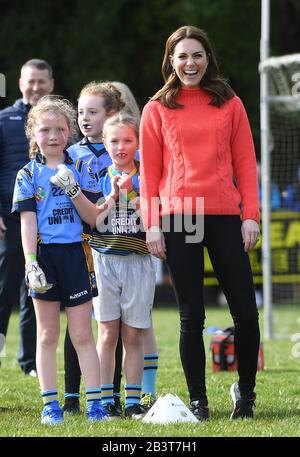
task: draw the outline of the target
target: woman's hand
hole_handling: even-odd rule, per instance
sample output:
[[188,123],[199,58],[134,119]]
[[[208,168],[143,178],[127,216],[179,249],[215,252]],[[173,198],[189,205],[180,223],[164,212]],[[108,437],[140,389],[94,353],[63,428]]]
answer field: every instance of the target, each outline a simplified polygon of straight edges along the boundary
[[260,231],[259,225],[258,224],[255,220],[247,219],[243,221],[241,228],[242,236],[244,244],[244,248],[245,252],[247,252],[255,247],[256,244],[259,239]]
[[148,249],[150,253],[151,254],[157,257],[162,260],[166,260],[166,250],[165,239],[160,227],[156,226],[151,226],[146,232],[146,242]]

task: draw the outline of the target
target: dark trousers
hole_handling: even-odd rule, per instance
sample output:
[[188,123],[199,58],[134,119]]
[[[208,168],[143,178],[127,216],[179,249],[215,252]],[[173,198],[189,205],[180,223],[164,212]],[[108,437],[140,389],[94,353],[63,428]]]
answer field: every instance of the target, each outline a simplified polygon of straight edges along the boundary
[[[80,369],[78,357],[75,349],[70,338],[67,326],[65,337],[64,346],[64,358],[65,380],[65,392],[70,393],[79,393],[80,389],[81,370]],[[122,344],[121,333],[120,332],[118,343],[116,348],[115,357],[116,357],[115,364],[115,370],[113,383],[114,385],[114,392],[116,393],[120,392],[121,380],[122,374],[122,364],[123,348]]]
[[4,239],[0,241],[0,333],[6,336],[8,328],[9,320],[13,307],[19,303],[20,305],[20,344],[18,362],[22,370],[27,373],[36,367],[35,357],[36,349],[36,321],[32,299],[28,295],[24,277],[25,273],[24,265],[25,265],[24,257],[22,248],[20,223],[19,219],[13,216],[3,218],[5,224],[7,228],[6,234]]
[[167,260],[179,309],[180,319],[180,356],[187,383],[191,401],[206,398],[205,369],[205,351],[202,333],[204,328],[205,314],[203,295],[204,257],[203,249],[206,245],[217,278],[226,297],[235,326],[235,346],[238,362],[239,386],[242,395],[254,390],[255,383],[260,336],[256,303],[251,269],[248,255],[244,251],[241,233],[241,222],[239,216],[204,216],[204,236],[203,241],[195,243],[186,243],[186,235],[191,235],[185,230],[174,232],[174,217],[171,217],[171,230],[164,233],[166,242]]

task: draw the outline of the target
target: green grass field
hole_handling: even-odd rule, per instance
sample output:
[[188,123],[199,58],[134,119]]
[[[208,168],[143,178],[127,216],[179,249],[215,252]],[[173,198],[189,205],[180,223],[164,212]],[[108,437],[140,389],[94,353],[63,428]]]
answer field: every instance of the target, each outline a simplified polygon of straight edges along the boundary
[[[18,315],[14,314],[11,319],[6,348],[6,357],[1,359],[0,378],[0,437],[42,437],[46,436],[77,437],[240,437],[248,436],[255,437],[300,437],[300,411],[299,407],[300,389],[300,309],[283,307],[275,309],[274,316],[275,328],[278,333],[284,334],[287,338],[264,343],[265,371],[258,371],[256,388],[257,398],[254,420],[246,420],[230,421],[229,417],[232,409],[229,388],[236,379],[236,373],[223,372],[219,373],[211,373],[211,354],[209,350],[210,335],[205,335],[207,354],[207,386],[210,410],[210,420],[204,423],[161,425],[146,424],[127,420],[88,424],[83,413],[76,417],[66,417],[64,425],[50,428],[40,424],[41,401],[37,379],[24,376],[19,369],[16,360],[18,344]],[[154,324],[157,337],[159,353],[159,368],[157,380],[157,392],[159,396],[168,393],[176,394],[188,405],[187,391],[178,353],[178,314],[176,308],[154,309]],[[207,308],[206,328],[212,325],[223,327],[231,325],[229,311],[219,308]],[[61,338],[58,355],[60,400],[63,400],[63,339]],[[65,327],[65,316],[61,314],[62,332]],[[82,395],[82,410],[84,410],[84,396]],[[263,317],[261,312],[261,331],[263,324]],[[291,335],[296,335],[295,340],[291,341]]]

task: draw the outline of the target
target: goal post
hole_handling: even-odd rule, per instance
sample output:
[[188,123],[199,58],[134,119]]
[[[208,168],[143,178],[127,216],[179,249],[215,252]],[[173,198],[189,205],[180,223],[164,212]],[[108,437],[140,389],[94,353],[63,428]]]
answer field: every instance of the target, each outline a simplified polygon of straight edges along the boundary
[[[270,9],[269,0],[262,0],[261,60],[259,65],[261,92],[260,101],[261,125],[261,171],[262,203],[262,255],[264,316],[264,335],[266,340],[274,337],[272,308],[274,303],[286,304],[290,303],[299,304],[300,264],[299,245],[300,247],[300,196],[294,195],[299,201],[291,201],[289,195],[292,189],[300,189],[300,53],[276,57],[269,57],[269,27]],[[272,188],[276,185],[280,195],[281,203],[275,210],[272,206]]]

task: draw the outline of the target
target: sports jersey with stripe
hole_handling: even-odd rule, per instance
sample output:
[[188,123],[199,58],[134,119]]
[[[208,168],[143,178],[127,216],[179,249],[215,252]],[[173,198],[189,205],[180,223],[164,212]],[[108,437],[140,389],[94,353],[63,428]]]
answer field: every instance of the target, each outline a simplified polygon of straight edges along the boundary
[[[149,254],[145,240],[145,233],[141,224],[141,220],[138,213],[139,205],[139,176],[137,167],[136,166],[128,176],[131,176],[133,189],[128,195],[128,199],[122,198],[121,197],[104,221],[97,224],[97,230],[93,230],[93,235],[90,241],[90,245],[99,252],[108,254],[121,255],[128,255],[132,253],[143,254]],[[105,170],[100,175],[101,193],[99,197],[105,197],[109,195],[111,191],[111,179],[115,174],[122,174],[111,165]]]
[[[90,169],[91,176],[95,179],[93,191],[85,195],[95,204],[99,198],[109,195],[111,188],[110,179],[114,172],[112,166],[109,177],[108,170],[112,162],[110,157],[103,143],[91,143],[86,136],[82,140],[73,145],[68,148],[69,155],[74,160],[80,159],[87,163]],[[118,255],[127,255],[134,252],[141,254],[149,254],[148,250],[145,243],[145,234],[137,230],[137,226],[141,222],[138,220],[135,224],[133,214],[136,212],[131,209],[130,212],[132,213],[131,220],[132,225],[126,228],[126,234],[124,225],[118,225],[111,233],[107,232],[104,234],[99,232],[97,228],[93,229],[92,237],[90,240],[90,246],[98,251]],[[135,172],[132,178],[135,192],[132,197],[139,193],[139,174]],[[139,160],[139,151],[136,151],[135,158]],[[124,233],[118,233],[118,238],[115,238],[117,230]],[[124,217],[124,207],[121,212]],[[103,222],[106,225],[109,219]],[[130,230],[137,233],[129,233]],[[118,223],[120,218],[115,219]],[[125,219],[122,217],[121,222]]]
[[81,160],[87,163],[92,181],[92,188],[89,189],[89,195],[85,195],[95,204],[99,197],[100,185],[100,178],[99,176],[102,171],[112,163],[111,159],[103,143],[91,143],[86,136],[82,140],[71,146],[67,150],[70,156],[74,160]]
[[[14,192],[12,212],[16,212],[31,211],[36,212],[38,227],[38,243],[48,244],[53,243],[72,243],[79,242],[89,238],[86,228],[83,231],[83,223],[70,198],[65,194],[64,190],[53,185],[50,181],[50,177],[56,174],[58,170],[47,167],[45,159],[41,154],[37,154],[37,157],[22,168],[17,175]],[[80,185],[82,189],[87,196],[94,190],[95,184],[95,179],[91,177],[91,173],[86,163],[81,160],[73,161],[65,150],[65,165],[73,171],[76,180]]]

